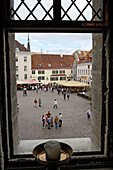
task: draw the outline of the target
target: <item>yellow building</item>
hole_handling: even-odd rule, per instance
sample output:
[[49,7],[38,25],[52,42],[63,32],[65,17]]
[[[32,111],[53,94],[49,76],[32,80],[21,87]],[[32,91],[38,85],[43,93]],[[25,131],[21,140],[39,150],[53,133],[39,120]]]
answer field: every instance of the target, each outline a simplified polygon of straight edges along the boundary
[[32,79],[38,80],[42,82],[42,83],[46,81],[50,82],[54,82],[72,79],[72,70],[74,62],[74,56],[72,55],[62,55],[62,56],[58,54],[33,54],[31,57],[31,61],[32,75]]

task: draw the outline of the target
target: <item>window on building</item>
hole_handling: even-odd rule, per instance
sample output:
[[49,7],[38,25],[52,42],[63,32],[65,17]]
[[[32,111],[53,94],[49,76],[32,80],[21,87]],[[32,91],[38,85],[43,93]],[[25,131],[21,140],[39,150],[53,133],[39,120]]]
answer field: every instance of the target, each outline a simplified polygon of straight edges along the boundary
[[45,74],[45,70],[38,70],[38,74]]
[[38,67],[41,67],[41,64],[38,64]]
[[35,74],[35,70],[32,70],[32,74]]
[[51,77],[50,80],[53,81],[58,81],[58,77]]
[[71,70],[71,73],[73,73],[73,70]]
[[16,74],[16,80],[19,80],[19,74]]
[[88,70],[88,75],[90,75],[90,70]]
[[25,55],[24,60],[24,62],[27,62],[27,57]]
[[38,80],[45,80],[45,76],[38,76]]
[[60,77],[60,80],[66,80],[66,77]]
[[88,65],[88,69],[90,69],[90,65]]
[[16,71],[18,71],[18,66],[16,66]]
[[86,76],[87,74],[87,69],[86,71]]
[[18,56],[16,56],[16,62],[18,62]]
[[65,70],[60,70],[59,73],[61,74],[65,74]]
[[48,64],[48,67],[51,67],[51,64]]
[[58,74],[58,70],[52,70],[52,74]]
[[26,81],[27,77],[27,74],[24,74],[24,78]]
[[24,66],[24,71],[27,71],[27,66]]

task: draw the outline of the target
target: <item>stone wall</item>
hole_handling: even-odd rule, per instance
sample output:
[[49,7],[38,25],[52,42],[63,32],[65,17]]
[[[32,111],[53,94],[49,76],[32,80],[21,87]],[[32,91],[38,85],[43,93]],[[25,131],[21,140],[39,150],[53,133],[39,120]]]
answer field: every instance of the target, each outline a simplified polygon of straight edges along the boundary
[[10,137],[11,141],[13,138],[13,147],[12,145],[14,152],[15,150],[18,145],[19,140],[18,129],[18,117],[17,102],[17,95],[16,80],[16,70],[15,63],[16,65],[15,60],[15,46],[14,42],[15,36],[14,34],[9,34],[9,67],[10,73],[9,71],[10,76],[9,81],[10,81],[9,88],[10,101],[9,102],[10,104],[9,109],[11,113],[8,114],[11,114],[11,122],[12,128],[9,130],[12,130],[12,138],[10,135],[11,139]]
[[93,55],[92,60],[92,81],[93,79],[92,88],[92,104],[93,102],[92,109],[92,137],[93,139],[100,148],[101,142],[101,126],[102,110],[102,43],[102,35],[100,34],[93,34],[92,38],[93,42],[93,46],[92,55]]

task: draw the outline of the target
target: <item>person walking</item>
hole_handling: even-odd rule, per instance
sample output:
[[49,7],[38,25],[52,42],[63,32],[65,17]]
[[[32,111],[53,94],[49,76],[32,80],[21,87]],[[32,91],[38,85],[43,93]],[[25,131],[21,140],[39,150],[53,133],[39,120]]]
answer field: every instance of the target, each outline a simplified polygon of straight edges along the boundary
[[66,97],[66,91],[63,92],[64,97],[64,101]]
[[55,125],[55,129],[59,128],[58,127],[58,121],[59,121],[57,116],[55,116],[55,120],[54,121]]
[[53,122],[54,118],[53,120],[53,114],[51,114],[51,127],[53,127]]
[[67,95],[68,101],[70,97],[70,96],[69,92]]
[[51,124],[51,117],[48,117],[47,120],[48,126],[49,131],[50,130]]
[[62,127],[62,115],[63,114],[59,113],[59,127]]
[[42,116],[43,128],[45,128],[45,116],[44,115]]
[[41,107],[42,101],[41,103],[41,98],[39,98],[39,107]]
[[36,97],[34,101],[35,107],[37,107],[37,102]]
[[87,117],[89,121],[91,115],[91,111],[90,108],[87,112]]
[[57,100],[55,98],[54,103],[53,109],[54,108],[56,107],[57,110]]

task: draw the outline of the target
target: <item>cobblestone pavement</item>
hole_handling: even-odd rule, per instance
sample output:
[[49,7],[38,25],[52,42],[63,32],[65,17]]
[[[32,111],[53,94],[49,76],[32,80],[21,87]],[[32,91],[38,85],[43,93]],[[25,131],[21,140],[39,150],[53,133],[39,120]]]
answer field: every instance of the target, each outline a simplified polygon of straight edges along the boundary
[[[43,139],[54,139],[67,138],[90,137],[91,133],[91,123],[92,119],[88,120],[86,116],[86,113],[90,106],[89,107],[89,102],[88,100],[78,96],[77,95],[76,93],[72,93],[69,100],[66,98],[65,102],[62,94],[58,95],[56,89],[53,94],[50,91],[46,92],[42,91],[41,94],[31,91],[27,91],[28,95],[27,96],[23,96],[22,91],[17,91],[17,101],[19,104],[19,111],[18,124],[19,128],[20,140]],[[61,128],[55,129],[55,127],[52,127],[49,131],[47,127],[46,128],[42,128],[42,122],[41,118],[43,114],[47,113],[49,110],[54,116],[59,114],[61,112],[63,116],[63,125]],[[34,98],[39,99],[39,97],[41,98],[42,102],[42,107],[37,106],[37,107],[38,108],[34,107]],[[56,99],[58,103],[58,108],[53,108],[54,100],[55,99]]]

